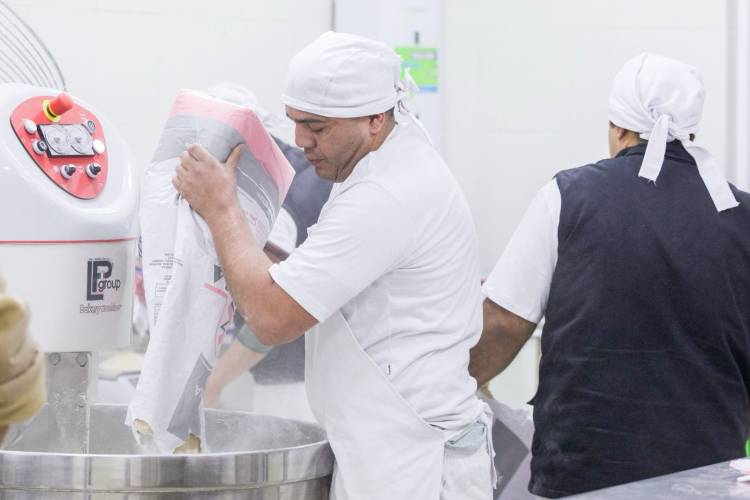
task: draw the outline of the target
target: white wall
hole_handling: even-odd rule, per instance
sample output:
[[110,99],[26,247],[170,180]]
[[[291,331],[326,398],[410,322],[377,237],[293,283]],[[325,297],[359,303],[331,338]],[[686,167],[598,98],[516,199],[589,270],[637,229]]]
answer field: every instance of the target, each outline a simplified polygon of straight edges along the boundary
[[750,191],[750,122],[750,3],[746,0],[728,0],[727,11],[728,30],[727,43],[728,74],[727,83],[727,153],[730,169],[728,176],[739,188]]
[[8,4],[36,31],[48,46],[62,69],[70,92],[88,101],[112,120],[130,144],[138,162],[143,166],[149,162],[175,94],[179,88],[203,88],[222,81],[237,81],[254,90],[265,107],[282,112],[280,96],[289,60],[292,55],[331,25],[331,0],[224,0],[217,2],[194,0],[124,1],[68,0],[64,2],[49,0],[8,0]]
[[725,0],[632,0],[625,2],[594,0],[470,0],[462,1],[444,0],[443,79],[445,157],[469,196],[479,233],[483,273],[490,271],[535,191],[558,171],[601,159],[607,155],[607,97],[611,80],[625,60],[646,50],[687,61],[701,70],[708,92],[702,129],[697,142],[710,148],[722,163],[725,158],[725,89],[726,85]]
[[[436,48],[438,52],[438,67],[440,71],[442,45],[442,2],[434,0],[335,0],[333,28],[337,31],[352,33],[382,41],[393,47],[406,46],[415,46],[415,33],[418,33],[420,47]],[[416,94],[409,102],[409,108],[421,119],[429,133],[438,151],[443,152],[444,130],[442,111],[443,91],[442,82],[439,78],[437,92],[425,92]]]

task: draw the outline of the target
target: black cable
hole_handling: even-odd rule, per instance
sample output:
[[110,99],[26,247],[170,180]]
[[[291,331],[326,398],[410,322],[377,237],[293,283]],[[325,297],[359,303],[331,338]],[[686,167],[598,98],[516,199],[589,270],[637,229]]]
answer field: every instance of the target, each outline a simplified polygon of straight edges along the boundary
[[[43,68],[47,73],[51,87],[65,88],[65,80],[56,61],[44,43],[36,34],[32,28],[9,6],[0,0],[0,4],[4,6],[7,13],[3,16],[9,20],[20,34],[38,57],[34,58],[32,54],[32,60],[36,60],[43,63]],[[54,66],[54,70],[47,64],[51,62]],[[40,48],[44,55],[40,53]]]
[[5,42],[28,69],[33,74],[33,78],[38,85],[66,90],[66,85],[64,77],[55,59],[47,47],[28,24],[11,8],[4,1],[0,0],[0,6],[4,8],[0,12],[5,21],[0,20],[0,26],[11,27],[19,34],[12,34],[8,29],[8,33],[25,51],[17,52],[18,48],[9,43],[6,38]]
[[[5,55],[10,57],[15,56],[13,59],[23,66],[25,70],[29,71],[30,74],[23,73],[18,67],[14,65],[16,71],[20,72],[27,77],[27,83],[34,83],[41,84],[43,80],[38,73],[35,73],[34,62],[26,59],[21,51],[11,42],[13,41],[17,42],[17,40],[11,40],[4,32],[7,30],[0,30],[0,42],[4,43],[8,50],[3,53]],[[3,25],[0,25],[1,27],[7,27]]]
[[33,81],[8,58],[6,53],[0,51],[0,63],[8,70],[12,70],[16,74],[15,79],[11,79],[8,83],[26,83],[30,85],[34,83]]

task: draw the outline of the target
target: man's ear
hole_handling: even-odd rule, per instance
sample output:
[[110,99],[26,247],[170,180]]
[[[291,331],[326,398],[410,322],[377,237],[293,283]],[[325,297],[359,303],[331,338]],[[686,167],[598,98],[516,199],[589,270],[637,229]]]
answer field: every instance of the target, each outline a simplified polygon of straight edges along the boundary
[[373,115],[369,116],[369,125],[370,133],[374,135],[381,131],[385,124],[385,112]]
[[619,140],[623,140],[628,133],[629,131],[626,129],[616,126],[615,125],[616,138]]

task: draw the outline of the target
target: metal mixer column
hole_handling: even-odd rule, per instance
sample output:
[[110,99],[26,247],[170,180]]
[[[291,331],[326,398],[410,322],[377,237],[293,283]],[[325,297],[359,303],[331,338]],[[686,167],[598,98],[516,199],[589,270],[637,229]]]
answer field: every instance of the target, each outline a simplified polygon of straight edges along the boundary
[[96,378],[94,352],[52,352],[46,354],[47,386],[48,401],[46,411],[39,415],[48,418],[49,443],[56,443],[61,448],[49,451],[64,453],[89,453],[90,405],[94,400],[96,392]]

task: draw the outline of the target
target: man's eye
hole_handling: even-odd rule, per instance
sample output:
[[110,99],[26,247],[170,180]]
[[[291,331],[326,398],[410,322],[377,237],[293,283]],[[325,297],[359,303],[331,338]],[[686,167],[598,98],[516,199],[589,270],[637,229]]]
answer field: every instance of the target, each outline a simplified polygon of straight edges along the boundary
[[310,127],[310,131],[313,133],[319,133],[323,131],[324,129],[324,127]]

